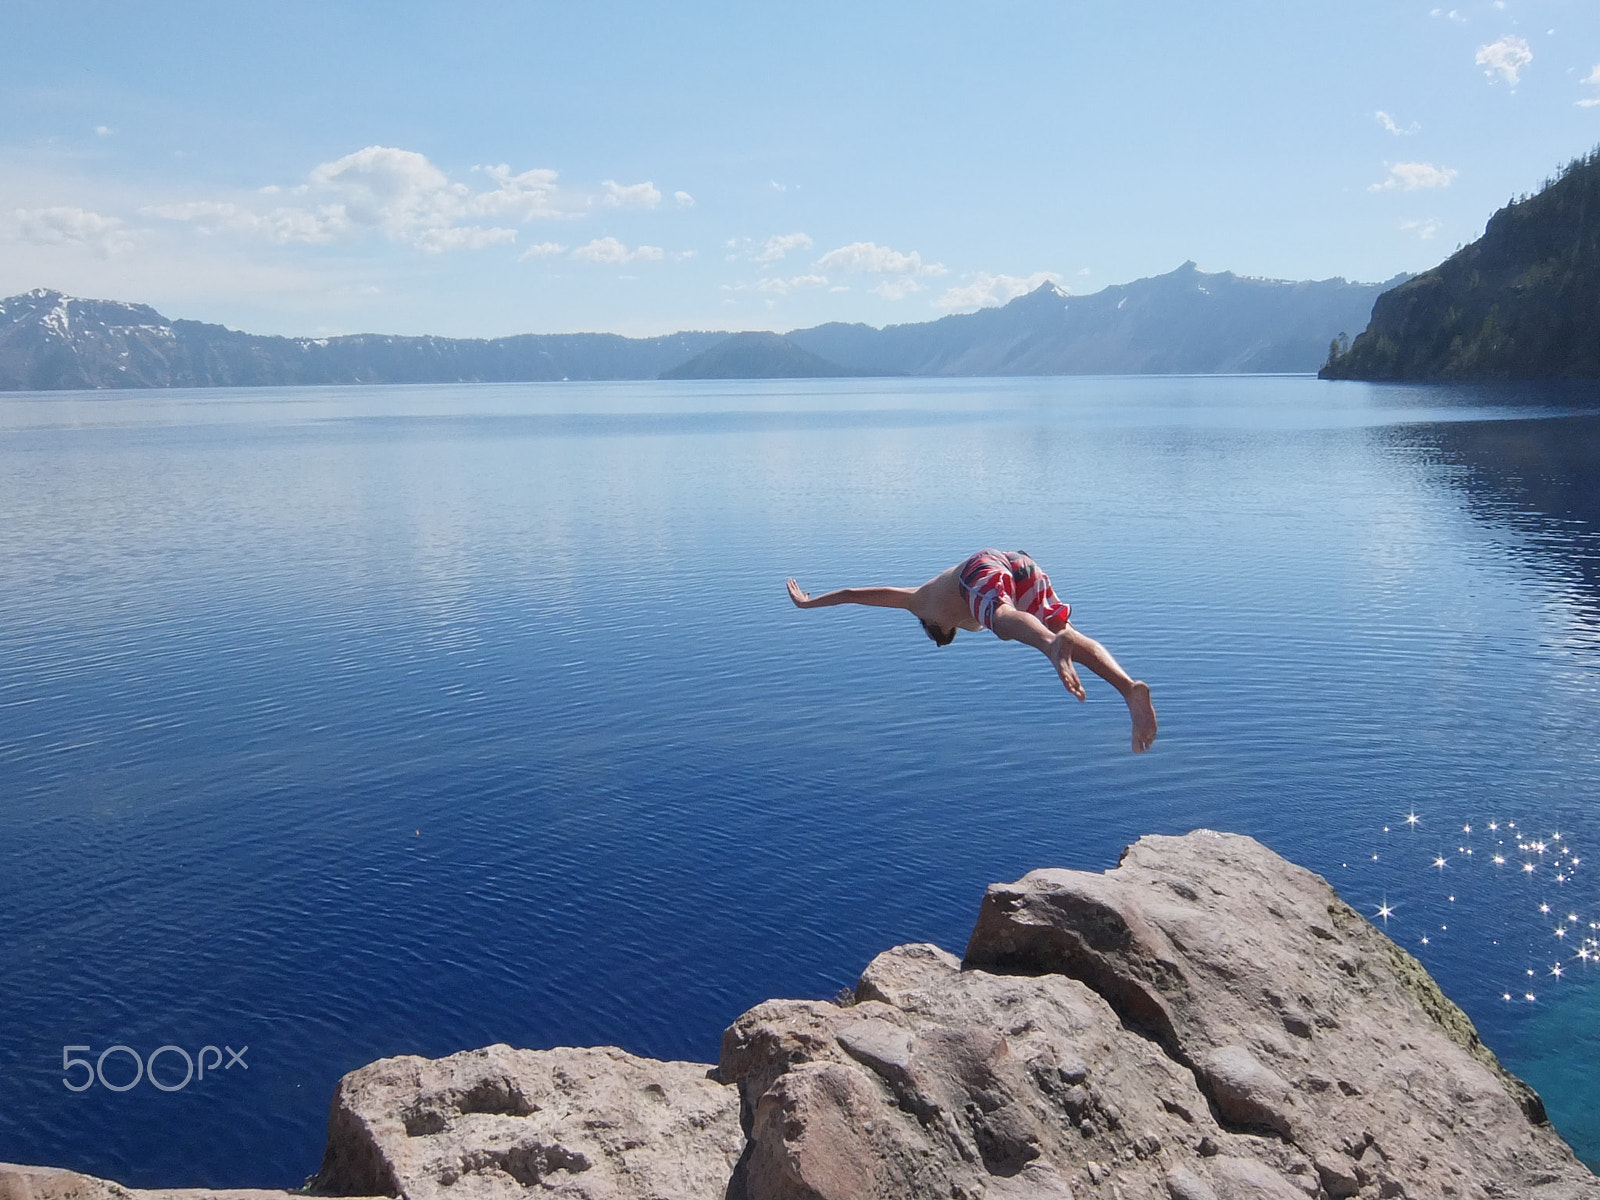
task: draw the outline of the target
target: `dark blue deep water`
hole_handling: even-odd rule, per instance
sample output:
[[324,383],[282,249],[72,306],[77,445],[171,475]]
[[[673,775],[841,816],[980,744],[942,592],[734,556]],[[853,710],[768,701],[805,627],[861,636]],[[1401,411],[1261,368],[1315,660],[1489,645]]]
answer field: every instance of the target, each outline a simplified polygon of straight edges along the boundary
[[[1542,1090],[1559,1127],[1591,1162],[1600,1157],[1600,973],[1579,954],[1600,915],[1600,415],[1600,389],[1383,388],[1291,378],[1118,379],[492,386],[6,396],[0,399],[0,1159],[62,1164],[140,1185],[295,1185],[317,1168],[330,1089],[341,1074],[385,1054],[439,1055],[484,1044],[616,1044],[645,1055],[713,1060],[724,1025],[767,996],[831,996],[886,946],[923,939],[961,950],[985,885],[1044,865],[1104,869],[1138,835],[1206,826],[1251,834],[1325,876],[1428,965],[1511,1066]],[[1153,687],[1163,729],[1153,754],[1133,757],[1121,702],[1093,679],[1087,706],[1070,701],[1040,655],[975,634],[937,650],[902,612],[792,609],[782,587],[918,582],[982,545],[1027,549],[1053,576],[1075,619]],[[63,1046],[112,1047],[249,1050],[177,1091],[63,1086]],[[133,1079],[132,1057],[118,1050],[102,1066],[112,1086]],[[170,1087],[183,1077],[182,1056],[166,1050],[153,1070]]]

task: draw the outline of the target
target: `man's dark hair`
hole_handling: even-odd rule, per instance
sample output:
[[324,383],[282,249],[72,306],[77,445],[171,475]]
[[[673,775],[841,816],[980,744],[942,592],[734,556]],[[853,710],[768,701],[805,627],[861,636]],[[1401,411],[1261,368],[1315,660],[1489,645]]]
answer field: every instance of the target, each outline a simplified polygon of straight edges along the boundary
[[938,646],[942,647],[948,645],[953,641],[956,632],[954,628],[946,630],[934,623],[924,619],[918,618],[921,625],[928,636]]

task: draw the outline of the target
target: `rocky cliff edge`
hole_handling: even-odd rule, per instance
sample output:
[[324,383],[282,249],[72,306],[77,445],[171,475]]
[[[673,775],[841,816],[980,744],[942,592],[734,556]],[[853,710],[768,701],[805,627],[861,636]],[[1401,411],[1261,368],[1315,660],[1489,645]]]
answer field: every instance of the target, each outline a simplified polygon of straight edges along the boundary
[[[903,945],[877,956],[842,1001],[769,1001],[742,1015],[723,1035],[719,1064],[656,1062],[610,1048],[527,1051],[499,1045],[438,1059],[384,1059],[345,1076],[333,1096],[326,1153],[312,1192],[425,1200],[557,1197],[572,1200],[868,1200],[921,1197],[1000,1200],[1311,1200],[1317,1198],[1600,1199],[1600,1185],[1548,1124],[1536,1093],[1505,1070],[1419,964],[1341,900],[1325,881],[1245,837],[1200,830],[1183,837],[1144,837],[1106,874],[1046,869],[988,889],[963,959],[931,945]],[[139,1193],[66,1172],[0,1167],[0,1200],[133,1200],[137,1197],[283,1197],[291,1193]]]

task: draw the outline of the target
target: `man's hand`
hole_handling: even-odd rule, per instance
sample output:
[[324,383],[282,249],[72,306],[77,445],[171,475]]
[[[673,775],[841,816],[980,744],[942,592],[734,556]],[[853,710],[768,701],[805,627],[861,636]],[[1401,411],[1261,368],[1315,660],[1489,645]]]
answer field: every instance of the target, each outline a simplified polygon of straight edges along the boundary
[[1086,701],[1086,693],[1072,660],[1072,643],[1069,635],[1064,632],[1057,634],[1047,653],[1066,689],[1081,702]]
[[794,578],[788,578],[787,583],[788,594],[793,603],[800,608],[810,608],[810,594],[802,591]]

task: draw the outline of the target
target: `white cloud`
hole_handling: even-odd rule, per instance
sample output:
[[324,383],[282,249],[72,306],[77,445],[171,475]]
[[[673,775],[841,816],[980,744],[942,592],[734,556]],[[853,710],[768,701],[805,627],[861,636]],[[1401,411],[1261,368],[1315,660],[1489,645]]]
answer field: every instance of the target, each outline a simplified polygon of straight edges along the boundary
[[953,286],[934,302],[935,307],[943,309],[959,309],[998,306],[1030,292],[1046,282],[1059,284],[1061,276],[1053,272],[1037,272],[1027,276],[1018,276],[980,272],[972,277],[972,282],[964,286]]
[[[1581,81],[1584,86],[1600,86],[1600,65],[1596,65],[1587,77]],[[1580,107],[1594,107],[1600,104],[1600,96],[1577,100],[1575,104]]]
[[847,273],[880,274],[908,276],[935,276],[947,273],[945,267],[938,263],[924,264],[918,252],[901,253],[872,242],[857,242],[829,251],[814,264],[822,271],[836,271]]
[[113,128],[102,124],[95,126],[94,133],[99,137],[103,138],[111,136],[116,132]]
[[77,207],[58,206],[42,208],[14,210],[5,232],[14,240],[37,246],[81,246],[102,257],[118,254],[133,248],[141,233],[130,228],[119,218],[106,216]]
[[807,274],[786,278],[764,278],[756,285],[758,290],[783,295],[798,290],[825,286],[829,283],[826,275],[814,274]]
[[481,168],[497,185],[495,189],[475,194],[465,208],[474,216],[503,216],[526,222],[532,220],[570,215],[562,205],[557,184],[558,172],[546,169],[533,169],[514,175],[506,164]]
[[1448,186],[1458,173],[1455,169],[1442,167],[1422,162],[1405,162],[1393,164],[1389,169],[1389,176],[1382,182],[1370,185],[1369,191],[1382,191],[1395,190],[1410,191]]
[[813,244],[813,240],[807,235],[801,232],[769,237],[762,245],[761,249],[752,256],[755,262],[771,262],[781,260],[791,251],[801,249],[809,249]]
[[1432,217],[1420,220],[1401,221],[1400,228],[1405,231],[1414,232],[1420,240],[1431,240],[1442,227],[1441,221]]
[[684,251],[676,252],[671,255],[672,261],[686,261],[692,259],[697,256],[698,251],[693,249]]
[[692,207],[696,204],[692,195],[685,191],[679,190],[674,193],[674,198],[679,207]]
[[451,183],[447,176],[422,154],[390,147],[370,146],[314,168],[309,175],[311,189],[337,197],[353,225],[377,228],[396,240],[414,241],[426,229],[446,227],[463,214],[470,193],[464,185]]
[[143,211],[150,215],[190,224],[203,232],[253,236],[279,243],[323,243],[373,232],[428,253],[485,247],[514,241],[516,230],[496,221],[517,223],[575,215],[583,206],[562,196],[554,170],[536,169],[515,173],[505,163],[478,168],[494,185],[482,191],[452,180],[422,154],[392,147],[370,146],[312,169],[306,182],[286,190],[271,184],[258,190],[261,196],[287,196],[298,202],[265,210],[232,201],[204,200],[154,206]]
[[1513,86],[1519,82],[1520,72],[1533,61],[1533,54],[1528,42],[1517,35],[1508,35],[1496,41],[1480,47],[1475,58],[1476,64],[1485,68],[1485,74],[1493,81],[1497,75],[1505,82]]
[[1414,121],[1408,126],[1400,126],[1391,115],[1384,111],[1380,110],[1374,114],[1376,119],[1386,131],[1395,136],[1403,136],[1412,135],[1420,131],[1420,124]]
[[605,180],[602,184],[604,192],[601,203],[608,207],[653,209],[661,202],[661,192],[649,181],[633,185],[620,185],[613,180]]
[[432,253],[457,249],[480,249],[488,246],[513,242],[516,237],[516,230],[502,227],[450,226],[425,231],[416,240],[416,245],[425,252]]
[[142,214],[191,224],[204,234],[233,233],[259,236],[277,243],[326,243],[350,231],[351,223],[342,205],[327,205],[315,209],[280,207],[262,213],[230,202],[196,201],[177,204],[152,206],[141,210]]
[[552,257],[565,253],[566,247],[560,243],[547,241],[530,246],[517,256],[517,261],[525,261]]
[[619,265],[637,261],[658,261],[664,258],[664,251],[658,247],[642,245],[630,251],[625,244],[613,237],[608,236],[594,240],[573,250],[570,257],[576,260],[608,265]]

